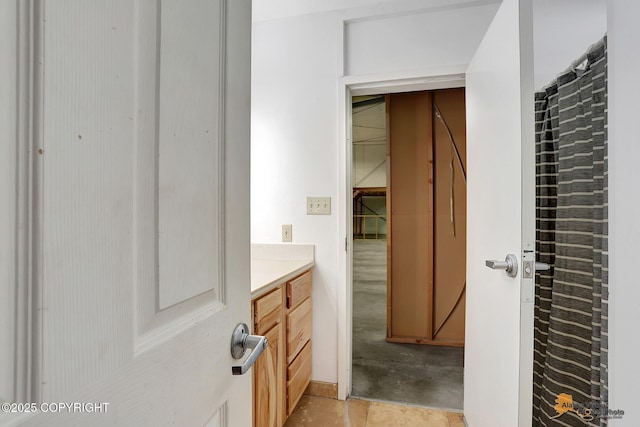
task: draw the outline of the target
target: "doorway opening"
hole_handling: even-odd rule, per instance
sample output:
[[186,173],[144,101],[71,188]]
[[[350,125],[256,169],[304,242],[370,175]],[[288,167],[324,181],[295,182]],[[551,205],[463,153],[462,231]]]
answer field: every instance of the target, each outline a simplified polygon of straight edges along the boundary
[[353,236],[352,299],[352,395],[362,397],[448,409],[461,410],[463,401],[463,373],[466,221],[466,160],[464,88],[448,89],[353,97],[351,106],[352,130],[352,226]]

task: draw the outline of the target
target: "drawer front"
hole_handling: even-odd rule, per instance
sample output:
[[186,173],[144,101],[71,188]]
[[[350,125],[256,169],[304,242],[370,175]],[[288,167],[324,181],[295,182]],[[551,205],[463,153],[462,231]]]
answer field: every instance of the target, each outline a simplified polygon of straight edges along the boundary
[[267,331],[277,324],[281,322],[283,296],[282,292],[282,288],[278,288],[266,295],[261,297],[254,302],[254,317],[255,327],[254,334],[262,335]]
[[310,297],[287,315],[287,364],[291,363],[295,357],[305,345],[311,336],[312,318],[312,307],[311,300]]
[[311,347],[311,342],[309,341],[300,352],[299,354],[289,366],[287,370],[287,414],[290,415],[292,413],[310,381],[312,368]]
[[312,280],[311,270],[307,272],[287,283],[287,308],[291,308],[295,307],[307,298],[311,296]]

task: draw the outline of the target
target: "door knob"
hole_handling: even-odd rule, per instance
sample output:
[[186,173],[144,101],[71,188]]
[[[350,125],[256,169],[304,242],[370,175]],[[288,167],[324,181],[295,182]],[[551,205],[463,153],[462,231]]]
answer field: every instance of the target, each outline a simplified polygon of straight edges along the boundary
[[231,354],[234,359],[241,359],[247,350],[252,350],[242,364],[232,366],[232,375],[243,375],[252,366],[268,345],[268,339],[264,336],[250,335],[248,326],[244,323],[240,323],[236,327],[233,333],[231,343]]
[[509,277],[516,277],[518,269],[518,264],[516,256],[513,254],[508,254],[504,261],[492,260],[486,260],[486,266],[493,269],[501,270],[505,270]]

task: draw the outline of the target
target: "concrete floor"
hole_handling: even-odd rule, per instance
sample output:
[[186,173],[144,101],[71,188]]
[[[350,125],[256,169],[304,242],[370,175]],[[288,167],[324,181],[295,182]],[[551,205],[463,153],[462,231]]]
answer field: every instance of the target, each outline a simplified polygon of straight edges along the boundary
[[386,240],[354,240],[353,302],[353,383],[352,396],[445,409],[463,410],[463,349],[458,347],[433,346],[414,344],[386,343]]
[[398,427],[402,426],[411,427],[464,427],[462,414],[411,406],[385,403],[349,398],[346,402],[333,399],[304,395],[287,421],[284,427],[326,427],[330,426],[343,427]]

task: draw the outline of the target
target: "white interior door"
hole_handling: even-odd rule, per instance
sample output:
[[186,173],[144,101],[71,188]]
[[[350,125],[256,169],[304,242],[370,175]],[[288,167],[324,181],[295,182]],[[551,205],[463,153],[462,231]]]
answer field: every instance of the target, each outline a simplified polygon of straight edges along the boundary
[[[522,262],[534,260],[535,220],[535,164],[532,67],[532,17],[530,0],[504,0],[468,68],[466,77],[468,166],[467,291],[464,414],[470,427],[491,426],[523,426],[531,424],[532,357],[533,351],[533,279],[522,278]],[[486,268],[485,259],[504,260],[508,253],[515,254],[520,268],[516,277],[510,277],[503,271]]]
[[[251,375],[232,376],[231,335],[237,323],[250,321],[249,165],[251,4],[249,0],[64,0],[20,3],[35,5],[33,11],[21,6],[19,35],[34,38],[34,89],[32,102],[33,156],[27,162],[33,164],[33,258],[33,381],[20,377],[17,381],[31,384],[31,401],[38,402],[37,414],[5,414],[0,420],[19,425],[251,426]],[[81,410],[38,405],[56,402],[99,404],[99,411],[83,405]]]

